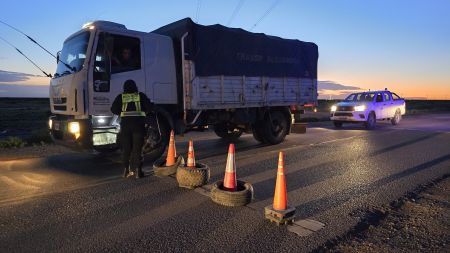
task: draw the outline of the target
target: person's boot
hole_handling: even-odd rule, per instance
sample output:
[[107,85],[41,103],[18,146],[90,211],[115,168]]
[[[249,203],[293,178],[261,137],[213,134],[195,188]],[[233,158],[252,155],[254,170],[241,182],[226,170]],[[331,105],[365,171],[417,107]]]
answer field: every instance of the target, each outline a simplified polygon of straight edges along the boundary
[[123,176],[121,177],[126,178],[128,176],[129,172],[129,167],[128,166],[126,167],[125,168],[123,172]]

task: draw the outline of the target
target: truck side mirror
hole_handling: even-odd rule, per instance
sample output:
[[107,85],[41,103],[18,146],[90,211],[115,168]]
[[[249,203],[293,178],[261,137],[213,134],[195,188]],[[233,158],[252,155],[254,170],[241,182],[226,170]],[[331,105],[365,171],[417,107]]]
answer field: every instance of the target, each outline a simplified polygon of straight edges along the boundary
[[56,57],[57,65],[60,61],[60,59],[61,51],[58,51],[56,55]]

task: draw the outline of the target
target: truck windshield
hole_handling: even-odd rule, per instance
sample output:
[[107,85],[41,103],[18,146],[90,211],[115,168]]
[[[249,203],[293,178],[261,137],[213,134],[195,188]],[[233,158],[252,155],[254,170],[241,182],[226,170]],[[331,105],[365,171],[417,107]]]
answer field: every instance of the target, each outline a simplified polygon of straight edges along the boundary
[[373,101],[375,94],[376,93],[369,93],[363,92],[365,93],[354,93],[349,95],[344,101],[352,101],[365,102],[369,102]]
[[[56,72],[55,77],[61,76],[63,75],[72,73],[73,69],[76,73],[83,67],[84,62],[86,58],[86,52],[90,36],[90,32],[86,31],[68,40],[63,44],[63,48],[61,52],[59,57],[60,61],[58,63]],[[65,64],[66,63],[72,67],[71,71]]]

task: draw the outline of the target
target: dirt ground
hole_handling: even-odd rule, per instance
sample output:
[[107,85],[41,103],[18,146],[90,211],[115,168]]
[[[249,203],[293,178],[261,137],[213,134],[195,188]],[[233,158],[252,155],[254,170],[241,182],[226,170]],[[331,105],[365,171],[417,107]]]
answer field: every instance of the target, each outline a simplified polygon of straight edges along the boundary
[[76,151],[69,149],[62,146],[51,144],[47,144],[41,145],[30,146],[19,148],[0,148],[0,161],[10,160],[23,159],[40,157],[44,157],[61,154],[71,153]]
[[405,197],[393,203],[388,207],[370,211],[365,221],[343,238],[330,242],[318,250],[318,252],[427,252],[450,252],[450,178],[448,174],[444,178],[421,188]]

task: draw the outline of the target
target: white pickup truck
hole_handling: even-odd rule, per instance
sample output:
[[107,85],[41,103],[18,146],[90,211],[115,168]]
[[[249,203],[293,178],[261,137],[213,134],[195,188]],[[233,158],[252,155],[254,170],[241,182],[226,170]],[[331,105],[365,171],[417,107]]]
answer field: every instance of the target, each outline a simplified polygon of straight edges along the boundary
[[377,120],[391,120],[392,125],[397,125],[405,113],[405,101],[396,94],[386,90],[382,91],[373,91],[350,94],[345,100],[336,104],[331,107],[331,119],[333,122],[335,127],[339,128],[342,127],[343,123],[362,123],[369,129],[374,129]]

